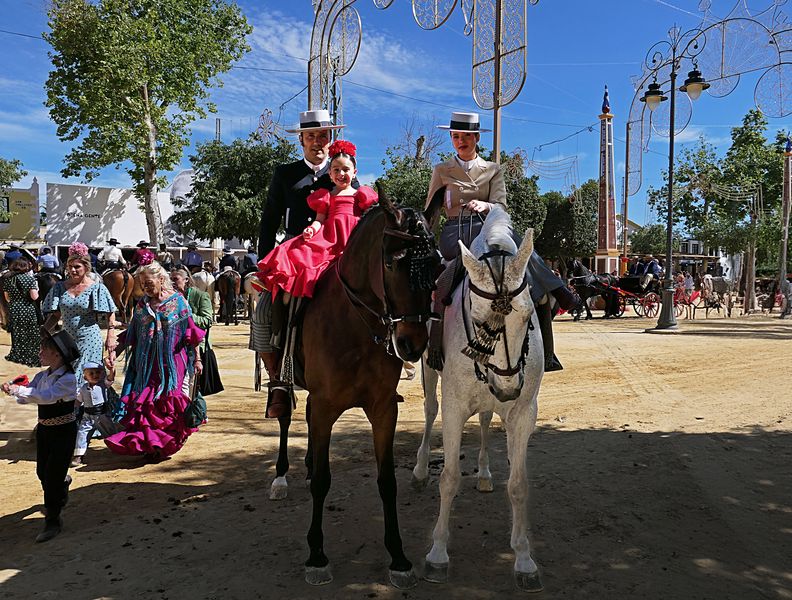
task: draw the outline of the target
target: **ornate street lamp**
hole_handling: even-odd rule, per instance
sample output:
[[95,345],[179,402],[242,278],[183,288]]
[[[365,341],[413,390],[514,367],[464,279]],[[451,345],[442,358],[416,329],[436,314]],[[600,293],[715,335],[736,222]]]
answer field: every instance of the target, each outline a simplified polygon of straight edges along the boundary
[[[653,75],[653,79],[641,99],[653,113],[663,101],[670,99],[669,124],[669,155],[666,226],[666,251],[661,310],[655,330],[675,330],[677,326],[673,303],[673,213],[674,171],[675,118],[676,106],[676,82],[679,68],[684,60],[693,60],[693,67],[683,85],[679,90],[687,93],[691,100],[696,100],[709,85],[702,76],[695,63],[695,58],[702,50],[706,42],[705,34],[700,29],[693,29],[683,33],[675,27],[669,31],[669,39],[657,43],[648,51],[645,63],[647,68]],[[669,97],[665,95],[657,81],[658,73],[669,71]]]

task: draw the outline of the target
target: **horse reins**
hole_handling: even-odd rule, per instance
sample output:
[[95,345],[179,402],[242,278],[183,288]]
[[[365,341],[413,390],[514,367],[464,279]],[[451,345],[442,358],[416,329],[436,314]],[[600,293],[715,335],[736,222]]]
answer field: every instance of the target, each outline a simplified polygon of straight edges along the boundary
[[[335,263],[335,273],[348,299],[355,309],[358,315],[369,330],[369,334],[375,344],[385,346],[388,354],[394,355],[393,342],[392,338],[397,323],[401,322],[410,323],[427,323],[434,320],[439,320],[439,315],[432,311],[414,314],[405,314],[399,315],[393,314],[384,284],[386,264],[392,264],[384,254],[384,247],[381,247],[382,258],[380,267],[383,284],[383,297],[379,298],[385,309],[384,314],[373,308],[357,294],[351,288],[343,278],[340,271],[340,265],[344,255]],[[414,284],[417,289],[431,289],[427,287],[426,277],[419,274],[420,269],[418,261],[431,257],[432,238],[426,235],[417,235],[387,227],[383,230],[383,236],[390,236],[409,241],[414,242],[416,247],[406,250],[405,255],[412,255],[414,250],[420,250],[425,253],[421,255],[415,254],[411,256],[410,276],[411,290]],[[384,337],[375,333],[366,320],[364,314],[357,307],[362,307],[376,319],[387,330]],[[427,285],[434,285],[434,280],[430,279]]]
[[[475,338],[471,337],[464,299],[462,303],[463,321],[468,344],[463,353],[474,361],[477,380],[485,381],[486,377],[479,367],[479,363],[497,375],[506,377],[516,375],[525,367],[526,355],[529,349],[529,336],[525,337],[519,357],[513,367],[511,363],[511,356],[507,339],[505,335],[505,317],[513,311],[512,300],[526,289],[528,282],[528,277],[526,272],[521,283],[516,289],[509,291],[504,288],[505,266],[505,259],[514,255],[504,250],[492,250],[479,257],[487,266],[496,291],[492,293],[480,289],[467,278],[467,286],[472,294],[491,301],[491,309],[495,315],[477,329],[475,324],[471,322]],[[496,345],[502,336],[506,358],[506,368],[501,368],[488,361],[494,354]],[[500,278],[496,277],[490,258],[500,257],[501,261]],[[533,329],[533,323],[529,319],[528,324],[529,331]]]

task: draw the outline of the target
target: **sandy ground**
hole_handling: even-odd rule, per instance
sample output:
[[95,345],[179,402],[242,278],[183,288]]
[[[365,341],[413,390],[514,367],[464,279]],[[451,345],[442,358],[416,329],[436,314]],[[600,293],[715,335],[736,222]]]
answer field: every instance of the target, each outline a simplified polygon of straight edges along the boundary
[[[792,425],[789,389],[792,353],[792,323],[761,317],[682,321],[680,335],[648,335],[642,330],[653,323],[637,318],[576,323],[563,319],[556,325],[558,353],[567,370],[547,375],[540,394],[539,429],[530,444],[532,542],[546,589],[538,598],[723,599],[792,598]],[[495,418],[492,447],[494,494],[476,492],[477,421],[469,422],[463,442],[463,481],[452,518],[450,583],[442,586],[421,581],[415,590],[399,591],[387,585],[388,558],[382,543],[382,521],[369,428],[361,411],[347,412],[335,429],[332,450],[333,483],[325,515],[326,550],[334,567],[334,583],[313,589],[302,581],[310,503],[302,460],[306,441],[302,398],[293,432],[290,498],[278,503],[267,500],[276,457],[277,423],[262,418],[263,396],[252,392],[252,354],[246,350],[247,326],[216,327],[212,334],[227,390],[209,399],[210,420],[173,459],[154,465],[112,454],[94,440],[84,466],[76,470],[62,535],[45,545],[32,543],[43,524],[33,444],[18,438],[34,419],[34,409],[5,402],[0,438],[0,595],[4,598],[243,598],[413,598],[486,599],[520,597],[512,582],[504,430]],[[442,459],[440,433],[436,428],[430,484],[424,492],[413,491],[408,484],[423,424],[421,387],[418,379],[399,385],[403,396],[396,445],[401,530],[407,552],[420,574],[439,502],[437,485]],[[6,379],[24,370],[2,360],[0,377]],[[8,336],[1,333],[0,342],[7,349]]]

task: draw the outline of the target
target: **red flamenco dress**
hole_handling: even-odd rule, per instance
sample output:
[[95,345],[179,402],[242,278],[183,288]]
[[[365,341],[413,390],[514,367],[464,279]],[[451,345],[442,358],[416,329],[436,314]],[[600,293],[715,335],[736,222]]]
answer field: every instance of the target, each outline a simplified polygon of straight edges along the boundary
[[279,290],[285,291],[296,297],[312,297],[315,285],[320,275],[327,269],[330,264],[342,254],[352,231],[364,212],[378,201],[377,193],[369,187],[362,186],[352,195],[332,195],[325,189],[315,191],[307,199],[309,207],[319,214],[327,214],[326,218],[319,230],[312,238],[306,240],[301,236],[295,237],[277,246],[257,264],[260,271],[256,274],[265,287],[272,292],[273,298],[277,296]]

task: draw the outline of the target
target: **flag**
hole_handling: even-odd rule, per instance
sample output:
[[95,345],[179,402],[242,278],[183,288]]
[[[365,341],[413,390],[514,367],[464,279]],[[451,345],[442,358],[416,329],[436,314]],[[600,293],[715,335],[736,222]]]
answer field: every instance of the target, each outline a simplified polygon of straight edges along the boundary
[[602,113],[605,114],[609,114],[610,112],[610,105],[607,85],[606,84],[603,98],[602,109]]

